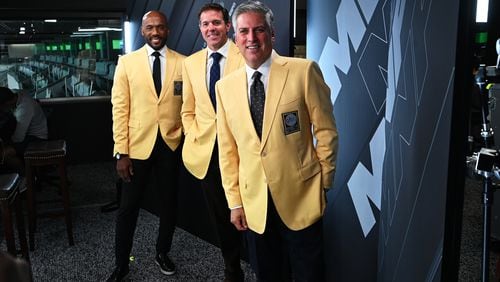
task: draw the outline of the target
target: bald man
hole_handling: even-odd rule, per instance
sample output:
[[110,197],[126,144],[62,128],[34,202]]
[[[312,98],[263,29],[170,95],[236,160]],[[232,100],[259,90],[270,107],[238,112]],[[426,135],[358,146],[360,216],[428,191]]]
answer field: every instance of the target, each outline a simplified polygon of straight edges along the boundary
[[159,265],[161,273],[172,276],[175,272],[175,266],[168,256],[175,227],[176,211],[176,192],[178,169],[180,162],[180,146],[182,134],[182,124],[180,114],[182,102],[182,65],[184,56],[167,48],[166,43],[169,32],[167,17],[160,11],[149,11],[142,19],[141,33],[147,44],[138,50],[121,57],[116,69],[112,91],[114,154],[116,161],[116,170],[123,183],[120,207],[117,217],[115,241],[115,269],[108,281],[121,281],[128,277],[129,271],[129,258],[133,242],[133,237],[140,207],[148,182],[152,181],[156,197],[161,198],[159,234],[157,238],[155,262]]

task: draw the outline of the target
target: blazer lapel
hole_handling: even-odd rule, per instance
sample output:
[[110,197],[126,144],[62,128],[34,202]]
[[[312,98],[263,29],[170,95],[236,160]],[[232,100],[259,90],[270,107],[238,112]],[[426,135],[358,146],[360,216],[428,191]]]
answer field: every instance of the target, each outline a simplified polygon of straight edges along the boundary
[[204,89],[203,94],[199,97],[195,97],[201,99],[200,104],[205,105],[210,105],[210,109],[211,107],[214,115],[215,115],[215,109],[213,109],[212,103],[210,97],[207,86],[208,85],[207,80],[207,59],[208,61],[207,54],[207,49],[205,48],[204,50],[197,55],[196,61],[196,65],[199,66],[204,66],[202,67],[195,68],[195,73],[193,77],[196,78],[200,78],[200,81],[196,81],[193,83],[199,83],[203,85],[202,89]]
[[[151,67],[149,61],[148,52],[147,54],[147,49],[145,46],[141,48],[143,53],[139,54],[138,60],[137,60],[139,68],[142,69],[142,72],[146,78],[147,81],[150,88],[150,94],[155,96],[153,97],[157,97],[156,90],[154,84]],[[144,60],[144,57],[146,57],[146,60]]]
[[250,104],[247,89],[248,88],[247,83],[246,70],[243,69],[238,71],[238,75],[233,78],[231,82],[229,89],[233,89],[233,92],[225,92],[226,95],[231,95],[230,99],[232,102],[228,107],[233,107],[236,111],[237,120],[241,121],[241,130],[246,130],[250,129],[253,133],[254,138],[258,140],[258,137],[256,133],[251,114],[250,109]]
[[273,59],[270,70],[270,75],[268,85],[266,92],[265,108],[264,109],[262,140],[260,144],[264,144],[267,139],[275,117],[279,102],[283,92],[284,87],[286,83],[288,73],[288,69],[285,67],[286,61],[281,60],[279,56]]
[[240,56],[240,52],[239,49],[234,43],[230,42],[228,52],[228,59],[224,68],[224,76],[233,71],[237,69],[240,65],[240,61],[242,60],[242,56]]

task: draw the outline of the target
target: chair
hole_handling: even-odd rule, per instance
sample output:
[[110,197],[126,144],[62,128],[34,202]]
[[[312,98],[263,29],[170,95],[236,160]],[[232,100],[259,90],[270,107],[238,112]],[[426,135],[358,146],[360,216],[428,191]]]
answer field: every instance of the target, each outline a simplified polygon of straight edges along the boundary
[[[26,170],[27,192],[29,227],[29,242],[31,250],[34,250],[34,234],[36,230],[36,221],[37,217],[64,217],[66,225],[67,233],[70,247],[74,245],[70,204],[66,170],[66,144],[65,140],[48,140],[46,141],[38,141],[30,143],[25,150],[24,157]],[[52,166],[54,165],[58,167],[59,177],[59,184],[61,199],[63,206],[61,211],[49,213],[38,213],[36,208],[35,185],[35,176],[34,172],[36,167]]]
[[28,245],[26,239],[26,234],[23,215],[21,209],[21,202],[19,198],[20,190],[20,176],[16,173],[9,173],[7,174],[0,174],[0,206],[2,214],[2,224],[5,230],[4,230],[7,247],[7,251],[12,255],[17,256],[18,252],[16,245],[13,227],[12,216],[13,208],[15,211],[17,228],[18,232],[20,251],[23,257],[29,262],[29,258]]

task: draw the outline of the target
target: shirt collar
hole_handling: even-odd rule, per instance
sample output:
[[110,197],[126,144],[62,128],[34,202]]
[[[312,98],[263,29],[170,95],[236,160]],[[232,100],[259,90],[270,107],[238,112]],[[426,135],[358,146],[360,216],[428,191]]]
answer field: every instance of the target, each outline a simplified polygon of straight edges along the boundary
[[146,47],[148,55],[148,56],[152,56],[152,53],[156,51],[159,52],[162,57],[165,57],[167,47],[166,45],[161,48],[160,50],[156,50],[152,48],[152,47],[147,44],[146,43]]
[[269,58],[265,61],[256,69],[251,68],[251,67],[246,64],[245,65],[247,76],[248,79],[250,80],[252,76],[255,71],[259,71],[262,75],[264,77],[268,77],[269,74],[273,56],[269,56]]
[[210,58],[211,54],[215,52],[220,53],[225,58],[227,58],[229,46],[229,39],[227,39],[226,43],[220,48],[219,49],[214,51],[207,47],[207,58]]

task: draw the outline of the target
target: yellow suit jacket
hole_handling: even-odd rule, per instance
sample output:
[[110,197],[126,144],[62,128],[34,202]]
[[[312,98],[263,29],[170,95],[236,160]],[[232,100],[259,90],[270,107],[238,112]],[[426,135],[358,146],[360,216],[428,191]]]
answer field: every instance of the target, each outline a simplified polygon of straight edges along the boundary
[[158,97],[155,89],[146,46],[128,54],[120,57],[115,72],[111,98],[112,104],[114,149],[114,153],[128,154],[130,158],[143,160],[149,157],[153,149],[157,136],[159,127],[163,139],[171,150],[175,150],[179,145],[182,135],[182,124],[180,114],[182,99],[182,63],[184,56],[167,48],[166,57],[166,76],[163,81],[161,93]]
[[[287,227],[293,230],[300,230],[309,226],[318,220],[322,215],[325,207],[324,188],[332,187],[338,140],[329,90],[316,63],[302,59],[282,57],[275,55],[272,61],[266,95],[263,123],[262,140],[258,138],[250,114],[246,72],[245,67],[235,71],[218,82],[216,86],[218,102],[217,123],[220,165],[223,185],[230,208],[243,205],[249,229],[262,234],[265,228],[269,189],[278,213]],[[317,143],[312,142],[315,136]]]
[[[212,154],[216,138],[216,113],[211,102],[206,81],[207,49],[203,49],[185,59],[183,66],[183,102],[181,114],[186,137],[184,142],[182,154],[183,161],[185,166],[191,174],[202,180],[206,175]],[[244,60],[235,44],[230,41],[228,51],[227,60],[224,67],[224,76],[232,72],[238,68],[244,66]]]

